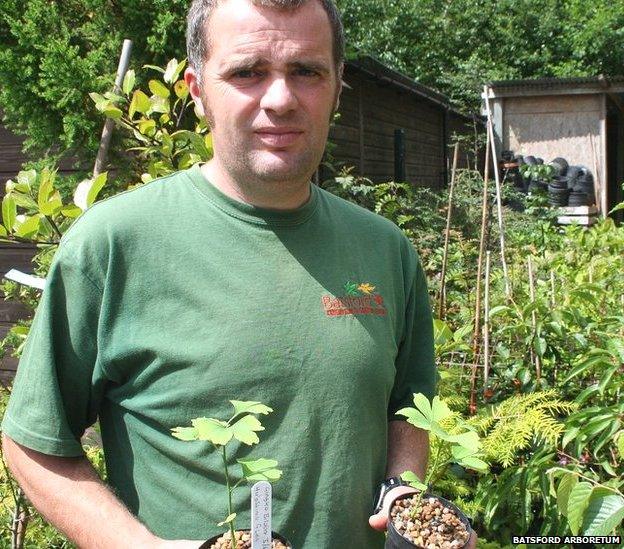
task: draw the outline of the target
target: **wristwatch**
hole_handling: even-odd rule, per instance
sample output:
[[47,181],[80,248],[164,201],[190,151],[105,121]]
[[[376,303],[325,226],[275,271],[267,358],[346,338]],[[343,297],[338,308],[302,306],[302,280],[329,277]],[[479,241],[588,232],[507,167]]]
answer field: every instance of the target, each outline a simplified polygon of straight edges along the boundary
[[374,500],[374,507],[373,514],[377,514],[382,508],[384,499],[387,493],[392,489],[398,486],[407,486],[408,484],[403,481],[400,477],[391,477],[384,480],[379,486],[376,492]]

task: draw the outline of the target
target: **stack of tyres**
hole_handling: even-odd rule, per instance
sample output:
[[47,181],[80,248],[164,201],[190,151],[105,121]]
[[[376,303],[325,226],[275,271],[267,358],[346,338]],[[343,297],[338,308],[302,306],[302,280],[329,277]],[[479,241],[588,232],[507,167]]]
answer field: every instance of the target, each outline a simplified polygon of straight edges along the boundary
[[548,201],[550,206],[557,207],[564,207],[568,205],[569,197],[571,191],[568,187],[568,178],[565,176],[556,176],[550,183],[548,186]]
[[568,203],[569,206],[587,206],[595,203],[594,181],[591,172],[586,168],[582,166],[574,166],[574,177],[568,181],[568,185],[571,190]]

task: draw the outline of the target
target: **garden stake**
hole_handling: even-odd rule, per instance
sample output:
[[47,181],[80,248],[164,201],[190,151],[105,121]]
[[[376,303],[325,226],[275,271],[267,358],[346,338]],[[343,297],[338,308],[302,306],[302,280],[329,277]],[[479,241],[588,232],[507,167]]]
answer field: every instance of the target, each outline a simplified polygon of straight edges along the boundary
[[490,155],[489,140],[489,132],[487,138],[484,174],[483,201],[482,202],[482,219],[480,241],[479,253],[477,270],[476,293],[475,316],[475,320],[473,336],[473,354],[475,358],[477,353],[480,330],[481,288],[483,257],[485,249],[486,235],[486,228],[488,217],[488,194],[489,172]]
[[490,253],[488,250],[486,259],[485,280],[485,292],[484,315],[483,335],[484,343],[484,390],[486,389],[489,378],[490,364],[489,355],[489,293],[490,271]]
[[[107,118],[102,134],[100,144],[93,171],[93,180],[103,171],[114,127],[114,119]],[[120,93],[122,84],[129,65],[130,56],[132,48],[132,41],[125,39],[123,45],[113,91],[117,94]]]
[[22,489],[18,487],[16,492],[15,503],[15,508],[13,513],[11,530],[12,536],[11,545],[11,549],[22,549],[24,545],[25,534],[27,529],[28,517],[25,506],[24,495]]
[[[476,356],[473,362],[471,372],[470,386],[469,415],[475,415],[477,410],[476,393],[478,364],[477,363]],[[487,251],[486,256],[486,268],[488,279],[486,282],[486,292],[488,291],[487,287],[489,279],[489,273],[490,251]],[[486,306],[486,312],[484,316],[484,323],[487,323],[487,304]],[[485,359],[487,364],[487,356]],[[484,376],[486,375],[484,371]]]
[[[527,260],[528,264],[529,287],[530,293],[531,303],[535,303],[535,292],[532,259],[530,255]],[[531,347],[531,356],[534,357],[534,362],[537,380],[541,380],[541,360],[539,354],[534,352],[532,345]],[[537,335],[537,322],[535,309],[531,314],[532,318],[533,336],[533,340]]]
[[445,240],[441,276],[438,313],[438,318],[442,320],[444,316],[445,300],[445,278],[448,254],[449,241],[452,210],[452,204],[457,167],[459,152],[459,142],[455,143],[451,180],[449,193],[447,217],[445,235]]
[[496,144],[494,138],[494,133],[489,101],[489,90],[487,86],[484,86],[484,94],[487,116],[487,130],[490,141],[496,186],[496,196],[500,239],[501,255],[501,259],[505,284],[505,291],[507,299],[511,299],[511,292],[507,267],[505,256],[505,247],[501,193],[501,185],[498,167],[498,159],[496,149]]

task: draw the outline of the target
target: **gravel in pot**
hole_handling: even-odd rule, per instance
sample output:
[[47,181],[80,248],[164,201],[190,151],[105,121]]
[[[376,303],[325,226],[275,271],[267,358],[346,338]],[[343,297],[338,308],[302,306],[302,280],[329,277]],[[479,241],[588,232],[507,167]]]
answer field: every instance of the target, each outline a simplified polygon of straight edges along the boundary
[[388,525],[388,534],[386,540],[385,549],[409,549],[413,548],[432,549],[440,548],[449,549],[459,549],[467,546],[472,530],[467,517],[452,503],[443,498],[429,494],[420,495],[412,493],[399,496],[394,502],[390,510]]
[[[231,549],[231,533],[228,531],[225,533],[212,537],[199,547],[199,549]],[[235,532],[236,546],[237,549],[251,549],[251,532],[248,530],[238,530]],[[292,549],[292,546],[288,540],[282,536],[272,531],[272,539],[271,549]]]

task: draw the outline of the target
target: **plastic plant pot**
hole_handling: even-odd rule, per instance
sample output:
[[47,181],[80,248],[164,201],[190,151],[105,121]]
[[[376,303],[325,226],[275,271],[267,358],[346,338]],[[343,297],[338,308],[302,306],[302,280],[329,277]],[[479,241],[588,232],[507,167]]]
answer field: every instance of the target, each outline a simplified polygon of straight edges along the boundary
[[[223,534],[223,533],[212,537],[202,544],[198,549],[210,549]],[[280,541],[289,548],[292,549],[292,544],[285,538],[279,534],[272,532],[272,536],[273,540],[278,540]],[[251,532],[248,530],[242,530],[242,532]]]
[[[389,511],[388,520],[387,535],[384,549],[415,549],[413,548],[426,549],[421,546],[415,544],[402,536],[394,526],[391,516]],[[439,496],[427,493],[424,493],[423,499],[433,498],[439,501],[445,506],[453,510],[462,523],[466,526],[468,533],[472,535],[472,529],[469,521],[466,515],[453,503]],[[395,501],[413,496],[413,492],[396,497]],[[462,547],[467,547],[470,537],[468,540]],[[395,502],[389,510],[391,511]]]

